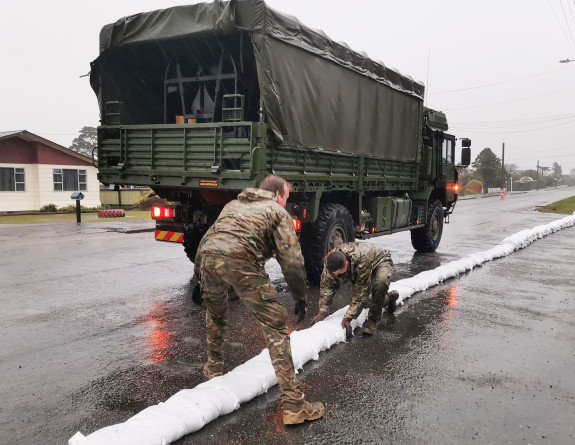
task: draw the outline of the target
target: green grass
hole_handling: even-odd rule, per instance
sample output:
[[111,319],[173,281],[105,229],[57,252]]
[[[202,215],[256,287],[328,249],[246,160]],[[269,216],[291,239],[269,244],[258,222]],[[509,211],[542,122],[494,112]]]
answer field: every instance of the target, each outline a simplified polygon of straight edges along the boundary
[[575,211],[575,196],[568,198],[553,203],[546,206],[543,206],[538,209],[539,211],[548,213],[569,214],[573,214]]
[[[76,213],[70,213],[68,214],[40,214],[24,215],[0,216],[0,224],[45,224],[68,223],[76,223]],[[81,213],[81,221],[86,223],[93,222],[120,221],[149,220],[151,219],[150,211],[131,210],[125,212],[127,217],[113,218],[98,218],[96,213]],[[548,213],[571,214],[575,211],[575,196],[538,208],[539,211]]]
[[[69,223],[76,223],[76,213],[68,213],[66,214],[40,214],[24,215],[0,216],[0,224],[46,224]],[[97,213],[81,213],[81,223],[117,221],[151,220],[151,215],[149,210],[142,211],[138,210],[125,211],[126,216],[117,218],[98,218]]]

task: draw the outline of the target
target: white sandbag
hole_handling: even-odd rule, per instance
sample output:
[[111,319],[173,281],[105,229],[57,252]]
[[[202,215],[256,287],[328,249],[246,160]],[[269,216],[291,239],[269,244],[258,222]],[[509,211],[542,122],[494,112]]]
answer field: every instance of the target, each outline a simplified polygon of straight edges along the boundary
[[233,369],[229,374],[235,374],[251,376],[259,382],[260,382],[263,392],[267,392],[267,390],[278,383],[271,361],[266,363],[249,360],[247,362]]
[[227,414],[233,411],[239,407],[239,402],[236,396],[232,393],[225,389],[217,387],[202,388],[203,383],[194,388],[180,391],[175,395],[166,401],[173,403],[174,399],[176,400],[183,399],[195,405],[202,414],[205,425],[221,415]]
[[[258,379],[256,374],[244,374],[231,372],[196,386],[198,388],[206,389],[213,388],[221,388],[233,394],[239,404],[244,403],[266,392],[268,388],[263,388],[261,380]],[[268,366],[272,368],[271,365],[267,365],[261,364],[261,366]]]
[[319,357],[319,346],[314,344],[314,342],[309,342],[305,335],[304,331],[293,331],[290,335],[292,354],[292,358],[295,369],[302,369],[304,364],[311,360],[317,360]]

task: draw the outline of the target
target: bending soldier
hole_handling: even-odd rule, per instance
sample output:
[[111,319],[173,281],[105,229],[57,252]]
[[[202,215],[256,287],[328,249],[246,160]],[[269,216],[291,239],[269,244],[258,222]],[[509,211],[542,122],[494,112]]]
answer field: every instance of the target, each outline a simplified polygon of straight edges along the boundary
[[[384,305],[390,314],[394,312],[399,295],[397,291],[388,292],[391,277],[393,270],[393,264],[389,251],[367,243],[350,242],[342,244],[327,254],[321,279],[320,290],[319,313],[313,320],[313,324],[324,319],[329,313],[335,294],[339,288],[341,281],[353,283],[353,291],[350,305],[342,321],[342,325],[346,330],[346,334],[349,339],[352,335],[351,320],[357,318],[365,305],[369,304],[369,312],[367,320],[363,325],[363,335],[373,335],[376,331]],[[371,293],[371,302],[368,301]]]
[[223,374],[223,358],[222,349],[228,314],[228,288],[233,287],[240,299],[251,311],[261,324],[282,395],[284,424],[294,424],[321,418],[324,413],[324,404],[307,402],[301,387],[295,375],[291,352],[290,339],[286,326],[287,312],[264,268],[265,261],[275,253],[287,283],[296,302],[295,314],[299,314],[298,322],[302,322],[307,310],[304,261],[291,218],[285,207],[289,194],[289,184],[283,178],[272,175],[263,180],[259,189],[247,188],[238,195],[238,199],[227,204],[216,221],[203,237],[196,257],[195,270],[201,279],[201,289],[207,310],[206,317],[208,357],[203,374],[209,379]]

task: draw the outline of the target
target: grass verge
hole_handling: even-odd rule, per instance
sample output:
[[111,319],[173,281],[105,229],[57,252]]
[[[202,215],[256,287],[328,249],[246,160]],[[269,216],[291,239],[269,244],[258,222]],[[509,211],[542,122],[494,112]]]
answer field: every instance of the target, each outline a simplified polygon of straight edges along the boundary
[[568,198],[549,204],[545,206],[539,207],[539,211],[547,213],[569,214],[573,214],[575,211],[575,196]]
[[[76,213],[67,213],[65,214],[40,214],[22,215],[0,216],[0,224],[46,224],[69,223],[76,223]],[[151,220],[150,210],[130,210],[125,212],[126,216],[117,218],[98,218],[97,213],[81,213],[81,223],[117,221]]]

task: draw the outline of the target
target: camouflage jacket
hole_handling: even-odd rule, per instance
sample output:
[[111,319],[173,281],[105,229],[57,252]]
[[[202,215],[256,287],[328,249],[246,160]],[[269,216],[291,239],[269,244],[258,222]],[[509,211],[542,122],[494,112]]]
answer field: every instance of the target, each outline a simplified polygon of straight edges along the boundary
[[341,282],[351,282],[353,286],[352,296],[350,306],[345,316],[346,318],[355,319],[359,314],[370,297],[371,287],[371,279],[372,271],[385,261],[393,264],[390,253],[384,249],[367,243],[349,242],[341,245],[331,251],[330,253],[340,250],[347,256],[349,264],[346,272],[339,276],[334,275],[328,271],[324,261],[324,268],[321,279],[319,308],[320,312],[329,312],[335,295],[340,286]]
[[306,299],[306,276],[303,257],[290,215],[278,202],[273,192],[254,188],[247,188],[240,193],[237,200],[232,201],[225,206],[216,221],[208,230],[202,239],[196,257],[196,273],[203,254],[220,255],[243,259],[263,265],[275,253],[287,283],[295,300]]

